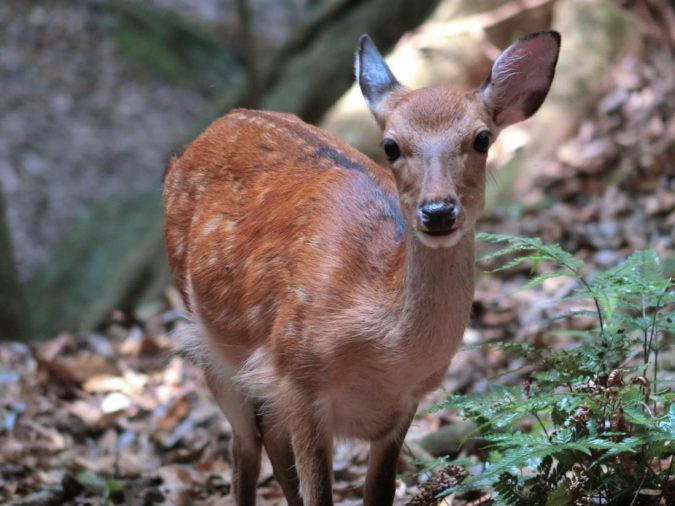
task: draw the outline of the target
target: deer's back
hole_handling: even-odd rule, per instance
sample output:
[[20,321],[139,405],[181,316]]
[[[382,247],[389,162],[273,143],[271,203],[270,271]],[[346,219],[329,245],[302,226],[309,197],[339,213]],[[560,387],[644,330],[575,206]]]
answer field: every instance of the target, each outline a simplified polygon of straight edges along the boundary
[[384,275],[396,258],[404,228],[393,180],[388,172],[335,137],[289,115],[267,112],[236,110],[217,121],[170,163],[165,182],[166,241],[171,271],[184,297],[192,306],[199,305],[198,318],[210,335],[224,336],[230,361],[241,363],[274,332],[274,325],[289,327],[275,333],[291,336],[321,318],[323,312],[337,313],[356,303],[359,292],[387,292],[387,283],[397,282]]

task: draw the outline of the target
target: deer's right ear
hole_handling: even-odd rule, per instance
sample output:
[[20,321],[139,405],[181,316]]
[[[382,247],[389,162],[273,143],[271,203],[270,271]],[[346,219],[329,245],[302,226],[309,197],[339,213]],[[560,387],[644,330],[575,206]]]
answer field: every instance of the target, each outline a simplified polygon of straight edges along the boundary
[[388,99],[393,91],[403,88],[389,68],[369,36],[364,34],[360,38],[355,63],[355,75],[366,102],[371,112],[382,127],[386,113]]
[[480,91],[481,98],[491,113],[496,126],[503,127],[523,120],[535,113],[543,102],[550,88],[554,75],[560,47],[560,33],[553,31],[545,31],[532,34],[517,41],[504,51],[496,60],[489,75]]

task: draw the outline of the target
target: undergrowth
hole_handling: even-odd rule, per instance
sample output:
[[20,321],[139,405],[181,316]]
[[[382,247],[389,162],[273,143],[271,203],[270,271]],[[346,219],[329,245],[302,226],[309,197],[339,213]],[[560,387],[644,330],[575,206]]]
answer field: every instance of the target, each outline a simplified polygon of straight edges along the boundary
[[574,279],[578,289],[560,301],[560,307],[571,307],[546,324],[551,334],[573,318],[591,318],[591,329],[577,332],[574,347],[539,348],[523,343],[500,343],[496,345],[508,352],[523,357],[534,369],[523,386],[493,387],[487,394],[455,395],[433,409],[454,409],[463,417],[476,423],[477,429],[473,437],[483,442],[488,456],[482,466],[463,458],[449,464],[462,464],[473,472],[462,483],[442,492],[441,496],[468,490],[481,490],[489,495],[493,504],[522,506],[535,505],[555,506],[591,504],[675,504],[674,453],[675,435],[675,396],[666,376],[659,370],[659,355],[673,340],[675,333],[675,296],[672,280],[663,274],[660,260],[654,251],[637,251],[614,268],[601,272],[592,272],[584,263],[557,245],[544,244],[540,239],[482,234],[478,238],[493,243],[506,243],[505,247],[484,257],[484,261],[505,261],[498,271],[529,264],[532,276],[523,289],[530,289],[552,278],[565,277]]

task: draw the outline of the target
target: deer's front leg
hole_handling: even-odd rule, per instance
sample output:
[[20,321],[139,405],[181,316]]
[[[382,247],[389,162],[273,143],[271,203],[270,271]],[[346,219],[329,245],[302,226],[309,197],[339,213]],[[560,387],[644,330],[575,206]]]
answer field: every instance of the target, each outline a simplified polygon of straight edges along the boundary
[[273,468],[274,474],[282,489],[289,506],[304,506],[299,491],[299,485],[294,456],[289,432],[280,416],[274,412],[260,414],[260,429],[264,446]]
[[304,409],[296,409],[289,418],[289,427],[303,502],[304,506],[333,506],[332,493],[332,435],[325,423],[321,423],[320,416],[311,409],[313,403],[308,400],[302,404]]
[[371,442],[367,474],[364,495],[364,506],[383,506],[392,505],[395,491],[395,480],[399,455],[406,434],[416,411],[416,404],[403,416],[399,426],[383,438]]

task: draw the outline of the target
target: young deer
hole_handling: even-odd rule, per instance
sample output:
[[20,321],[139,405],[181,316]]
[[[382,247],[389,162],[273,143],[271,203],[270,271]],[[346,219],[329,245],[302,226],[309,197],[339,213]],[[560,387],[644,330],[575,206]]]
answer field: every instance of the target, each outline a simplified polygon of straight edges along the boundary
[[384,133],[383,147],[391,168],[382,168],[332,135],[306,124],[292,115],[260,111],[235,110],[215,122],[179,156],[172,159],[166,177],[164,195],[166,244],[172,273],[190,311],[196,329],[188,345],[203,365],[207,384],[233,429],[233,491],[238,505],[254,505],[263,444],[289,505],[332,505],[331,460],[333,437],[357,437],[372,442],[363,502],[370,506],[392,504],[399,451],[420,398],[439,385],[468,323],[474,283],[474,227],[484,205],[486,152],[503,127],[528,118],[540,107],[551,85],[559,50],[560,34],[548,30],[520,39],[499,56],[482,88],[464,94],[437,86],[413,91],[399,84],[367,35],[361,38],[356,61],[356,75],[367,104]]

